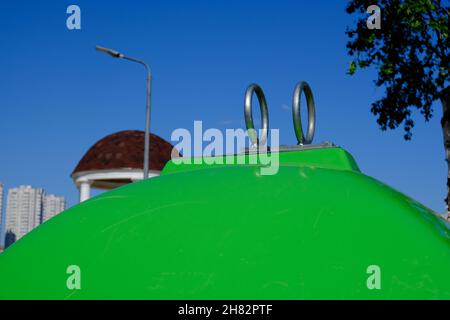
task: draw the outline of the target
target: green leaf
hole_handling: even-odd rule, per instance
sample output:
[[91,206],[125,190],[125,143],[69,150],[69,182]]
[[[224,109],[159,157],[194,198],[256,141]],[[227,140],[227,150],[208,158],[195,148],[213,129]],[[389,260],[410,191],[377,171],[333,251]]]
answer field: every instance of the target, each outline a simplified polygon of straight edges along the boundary
[[350,75],[354,75],[354,74],[356,70],[357,66],[355,61],[352,61],[350,64],[350,66],[348,70],[348,74]]

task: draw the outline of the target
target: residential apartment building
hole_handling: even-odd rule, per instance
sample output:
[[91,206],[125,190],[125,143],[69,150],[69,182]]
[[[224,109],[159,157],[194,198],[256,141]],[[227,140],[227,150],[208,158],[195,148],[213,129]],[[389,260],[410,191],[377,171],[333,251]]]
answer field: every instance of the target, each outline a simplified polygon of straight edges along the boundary
[[8,190],[6,205],[6,222],[5,226],[7,232],[11,232],[15,235],[15,240],[18,240],[41,223],[44,190],[40,188],[33,188],[30,186],[21,186],[18,188],[13,188]]
[[45,195],[43,199],[43,204],[42,223],[48,220],[57,215],[66,209],[66,202],[64,197],[60,197],[52,194],[48,195]]
[[2,222],[3,217],[2,212],[3,214],[3,185],[0,181],[0,235],[1,233]]

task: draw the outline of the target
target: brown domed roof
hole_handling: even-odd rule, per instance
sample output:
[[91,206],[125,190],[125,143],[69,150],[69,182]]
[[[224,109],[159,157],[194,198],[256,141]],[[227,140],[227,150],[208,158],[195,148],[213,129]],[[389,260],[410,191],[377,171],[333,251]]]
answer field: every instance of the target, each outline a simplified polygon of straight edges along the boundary
[[[90,148],[77,165],[72,174],[84,171],[120,169],[124,168],[143,169],[144,147],[144,138],[145,134],[143,131],[129,130],[115,133],[107,136],[97,142]],[[160,171],[171,158],[171,154],[173,147],[170,143],[166,141],[154,134],[150,134],[150,170],[155,170]]]

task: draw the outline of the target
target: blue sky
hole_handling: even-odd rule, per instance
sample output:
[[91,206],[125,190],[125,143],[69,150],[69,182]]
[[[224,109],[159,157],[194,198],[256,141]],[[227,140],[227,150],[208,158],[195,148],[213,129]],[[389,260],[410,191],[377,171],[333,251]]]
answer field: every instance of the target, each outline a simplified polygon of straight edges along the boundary
[[[345,13],[346,1],[76,1],[7,1],[0,6],[0,133],[0,179],[7,188],[25,184],[44,188],[49,192],[65,196],[71,206],[77,202],[78,193],[69,176],[79,160],[91,145],[107,134],[126,129],[143,129],[145,105],[145,73],[141,66],[111,58],[94,50],[96,44],[114,48],[149,62],[153,68],[152,131],[168,140],[172,131],[177,128],[193,129],[193,120],[203,120],[205,128],[243,127],[243,97],[246,87],[254,81],[263,87],[268,101],[271,128],[279,128],[281,144],[295,145],[290,108],[293,88],[299,80],[308,80],[314,92],[317,110],[317,126],[315,142],[333,141],[353,154],[364,173],[383,181],[439,212],[444,212],[446,168],[439,120],[443,112],[436,102],[434,117],[426,124],[417,111],[413,140],[405,143],[402,130],[382,132],[377,126],[375,117],[370,113],[370,104],[383,93],[374,86],[375,70],[368,70],[351,77],[346,74],[350,59],[347,55],[345,29],[354,19]],[[66,28],[66,9],[71,3],[81,6],[82,30],[72,32]]]

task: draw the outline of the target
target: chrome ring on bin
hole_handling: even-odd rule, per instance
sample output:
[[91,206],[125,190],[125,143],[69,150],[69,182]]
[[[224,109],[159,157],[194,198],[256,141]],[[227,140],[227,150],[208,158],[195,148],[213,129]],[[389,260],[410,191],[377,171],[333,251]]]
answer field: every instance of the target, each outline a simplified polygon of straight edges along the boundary
[[[315,130],[315,106],[312,91],[310,87],[307,82],[301,80],[296,86],[294,90],[292,105],[293,114],[293,118],[294,128],[297,139],[299,145],[307,144],[311,144],[314,136]],[[301,95],[303,91],[306,97],[308,113],[307,133],[305,138],[302,127],[300,108],[301,106]]]
[[[248,131],[249,136],[252,146],[263,145],[267,144],[267,139],[269,123],[268,114],[268,110],[267,103],[263,91],[259,85],[255,84],[251,84],[247,89],[245,94],[244,107],[244,111],[246,127]],[[252,101],[253,93],[255,93],[258,99],[260,107],[261,115],[261,126],[262,126],[259,139],[255,129],[254,124],[252,113]]]

